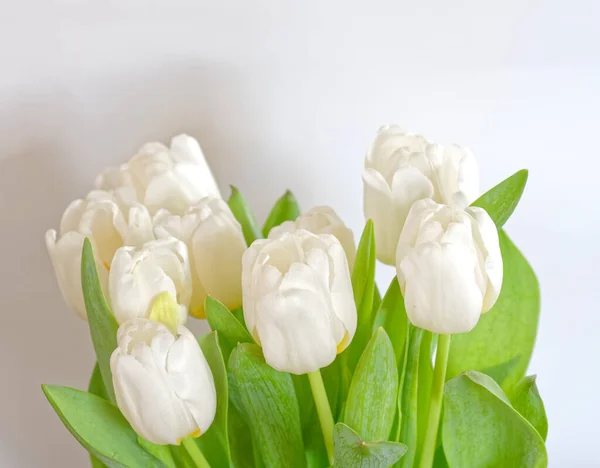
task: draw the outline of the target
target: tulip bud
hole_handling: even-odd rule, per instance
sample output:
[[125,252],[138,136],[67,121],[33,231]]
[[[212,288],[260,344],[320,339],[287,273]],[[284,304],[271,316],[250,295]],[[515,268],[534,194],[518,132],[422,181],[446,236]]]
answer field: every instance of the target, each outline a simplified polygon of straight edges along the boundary
[[174,334],[165,324],[145,319],[135,319],[120,326],[117,334],[118,346],[112,355],[110,362],[117,405],[134,430],[143,438],[155,444],[165,445],[170,444],[177,445],[186,437],[197,437],[206,432],[213,420],[216,412],[216,391],[211,370],[193,334],[185,327],[179,326]]
[[[135,318],[155,318],[161,316],[161,320],[175,327],[186,322],[187,310],[192,295],[192,283],[187,248],[184,243],[174,238],[166,238],[147,242],[142,247],[125,246],[118,249],[114,256],[109,275],[109,296],[112,310],[119,324]],[[170,298],[170,312],[165,313],[165,292]]]
[[330,206],[317,206],[300,215],[295,221],[287,221],[278,226],[274,227],[269,234],[269,239],[274,239],[281,236],[284,232],[292,232],[299,229],[303,229],[316,234],[332,234],[339,240],[346,253],[349,267],[352,271],[356,254],[356,247],[353,233],[344,223],[335,211]]
[[503,273],[503,266],[496,226],[483,208],[473,207],[463,210],[450,206],[438,204],[428,198],[414,203],[406,220],[397,248],[397,276],[404,298],[408,317],[415,326],[440,334],[451,334],[468,332],[475,327],[481,314],[489,310],[497,300],[501,289]]
[[373,220],[378,258],[383,262],[392,266],[395,262],[395,253],[399,237],[410,208],[415,201],[429,197],[438,203],[455,204],[461,207],[467,206],[478,197],[478,174],[475,159],[468,149],[456,145],[444,146],[431,144],[422,136],[404,132],[398,126],[384,126],[379,131],[367,154],[363,173],[364,189],[364,207],[365,217]]
[[145,205],[152,214],[163,208],[167,209],[173,213],[182,215],[190,205],[195,203],[205,196],[221,197],[219,190],[197,140],[187,135],[183,134],[172,138],[170,149],[158,142],[148,143],[141,148],[138,153],[126,164],[116,168],[111,168],[102,173],[96,180],[97,187],[107,190],[123,189],[127,187],[133,189],[136,200]]
[[60,225],[60,237],[55,230],[47,230],[45,238],[46,244],[54,267],[58,283],[63,296],[70,308],[83,318],[87,319],[81,284],[81,261],[83,244],[85,237],[89,238],[93,248],[99,277],[105,296],[108,291],[108,274],[115,251],[126,242],[141,243],[153,237],[149,213],[143,206],[134,204],[127,214],[123,213],[116,199],[106,191],[92,191],[85,198],[73,201],[64,212]]
[[219,300],[230,309],[239,308],[242,303],[241,276],[241,259],[246,247],[241,226],[234,217],[226,202],[219,198],[206,197],[191,207],[183,216],[175,215],[165,210],[158,211],[154,219],[155,233],[158,238],[171,236],[181,240],[188,246],[192,275],[192,285],[193,293],[190,305],[190,313],[197,318],[205,318],[204,306],[205,298],[209,295]]
[[299,374],[310,373],[328,365],[335,359],[336,355],[345,349],[353,338],[357,324],[357,315],[346,255],[338,239],[328,234],[315,235],[305,230],[297,230],[275,239],[257,240],[246,251],[243,256],[242,283],[244,299],[244,317],[249,330],[263,349],[266,362],[277,370]]

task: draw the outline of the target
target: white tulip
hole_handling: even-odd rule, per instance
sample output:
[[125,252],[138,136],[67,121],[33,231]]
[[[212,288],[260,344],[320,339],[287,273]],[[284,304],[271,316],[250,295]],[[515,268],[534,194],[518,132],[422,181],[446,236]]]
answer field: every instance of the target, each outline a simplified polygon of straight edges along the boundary
[[315,234],[332,234],[339,240],[346,253],[350,270],[352,270],[356,254],[356,247],[353,233],[344,223],[334,209],[328,206],[317,206],[300,215],[295,221],[287,221],[278,226],[274,227],[269,234],[269,239],[273,239],[279,237],[286,232],[292,232],[299,229],[304,229]]
[[383,262],[392,266],[395,262],[395,253],[399,237],[410,208],[415,201],[429,197],[439,203],[454,204],[460,207],[468,206],[479,194],[478,172],[474,157],[468,149],[457,145],[443,146],[430,143],[422,136],[404,132],[398,126],[384,126],[379,131],[367,154],[363,173],[364,189],[364,207],[365,217],[373,220],[374,224],[377,256]]
[[85,237],[89,238],[93,248],[99,277],[105,296],[108,291],[108,274],[115,251],[125,243],[140,243],[153,237],[150,215],[143,206],[134,203],[127,216],[122,212],[116,199],[106,191],[92,191],[85,198],[73,201],[64,212],[60,225],[59,233],[51,229],[46,232],[45,240],[54,268],[59,286],[66,303],[83,318],[87,319],[81,284],[81,261],[83,244]]
[[[158,142],[145,144],[128,163],[119,167],[108,169],[97,178],[96,183],[97,187],[107,190],[122,190],[126,188],[133,189],[135,199],[146,206],[152,214],[163,208],[180,215],[184,214],[188,207],[206,196],[221,197],[218,187],[197,141],[188,135],[183,134],[172,138],[170,149]],[[130,191],[124,193],[129,196]]]
[[184,243],[174,238],[167,238],[148,242],[137,248],[133,246],[125,246],[118,249],[113,258],[109,275],[109,297],[112,310],[119,324],[135,318],[154,318],[152,314],[156,302],[164,293],[168,293],[171,298],[175,308],[173,321],[175,326],[186,323],[187,315],[187,309],[192,295],[192,282],[187,248]]
[[145,319],[136,319],[120,325],[117,336],[118,346],[113,353],[110,361],[117,404],[122,413],[137,433],[150,442],[162,445],[172,444],[177,445],[186,437],[197,437],[206,432],[213,420],[216,412],[216,391],[211,370],[193,334],[183,326],[178,327],[175,334],[162,323]]
[[428,198],[415,203],[408,216],[398,243],[397,254],[397,275],[404,298],[408,317],[415,326],[440,334],[451,334],[468,332],[475,327],[481,314],[489,310],[495,303],[500,293],[503,275],[503,265],[496,226],[483,208],[471,207],[464,210],[451,206],[438,204]]
[[328,365],[335,359],[336,355],[345,349],[353,338],[357,324],[357,315],[346,255],[338,239],[328,234],[315,235],[305,230],[289,232],[276,239],[256,240],[243,255],[242,283],[244,298],[244,317],[249,330],[262,347],[266,362],[277,370],[299,374],[310,373]]
[[158,211],[154,219],[155,233],[158,238],[171,236],[181,240],[188,246],[192,272],[193,292],[189,313],[199,318],[205,318],[204,307],[205,298],[209,295],[217,299],[230,309],[239,308],[242,303],[241,274],[242,266],[241,260],[246,247],[241,225],[234,217],[226,202],[219,198],[206,197],[191,207],[183,216],[175,215],[165,210]]

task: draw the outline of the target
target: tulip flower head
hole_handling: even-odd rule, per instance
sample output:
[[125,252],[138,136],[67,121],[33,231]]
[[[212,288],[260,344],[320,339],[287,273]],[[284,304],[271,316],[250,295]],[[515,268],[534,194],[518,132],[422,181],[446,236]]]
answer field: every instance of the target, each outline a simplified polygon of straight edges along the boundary
[[301,215],[294,221],[287,221],[273,228],[269,234],[269,238],[272,239],[279,237],[284,233],[302,229],[309,231],[315,234],[332,234],[339,240],[346,253],[350,270],[352,270],[356,254],[356,247],[353,233],[344,223],[334,209],[328,206],[317,206],[307,211]]
[[239,308],[242,303],[241,276],[242,265],[241,261],[246,245],[240,224],[234,217],[226,202],[219,198],[205,197],[187,210],[183,216],[173,214],[166,210],[159,211],[154,218],[155,233],[158,238],[174,237],[184,242],[188,248],[192,272],[193,292],[189,313],[199,318],[205,318],[204,303],[208,294],[214,297],[231,309]]
[[425,199],[414,203],[406,220],[397,248],[397,276],[404,298],[408,317],[415,326],[440,334],[465,333],[474,328],[481,314],[489,310],[497,300],[502,285],[503,265],[496,226],[485,210],[477,207],[471,207],[464,210]]
[[468,206],[479,194],[478,172],[474,157],[468,149],[457,145],[444,146],[432,144],[422,136],[405,132],[396,126],[384,126],[379,131],[367,154],[363,173],[364,189],[364,207],[365,217],[373,220],[377,247],[377,256],[383,263],[394,265],[397,244],[406,218],[413,203],[419,199],[430,198],[439,203],[456,205],[460,207]]
[[328,365],[335,359],[336,355],[345,349],[353,338],[357,324],[357,315],[346,255],[340,241],[332,235],[326,234],[317,235],[305,230],[283,233],[279,238],[255,241],[244,253],[242,275],[244,317],[249,330],[262,347],[266,362],[277,370],[299,374],[310,373]]
[[136,432],[145,439],[155,444],[164,445],[170,444],[177,445],[186,437],[197,437],[206,432],[213,421],[216,411],[216,392],[212,373],[195,337],[187,328],[180,326],[175,333],[162,323],[145,319],[135,319],[120,325],[118,332],[118,347],[113,353],[110,361],[117,404],[122,413]]

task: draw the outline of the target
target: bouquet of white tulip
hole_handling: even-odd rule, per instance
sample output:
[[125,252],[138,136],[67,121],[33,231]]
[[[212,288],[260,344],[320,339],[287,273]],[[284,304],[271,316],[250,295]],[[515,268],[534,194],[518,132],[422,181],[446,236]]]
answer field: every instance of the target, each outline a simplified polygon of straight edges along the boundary
[[[93,467],[167,468],[180,467],[423,467],[547,467],[547,419],[533,376],[524,376],[533,350],[540,308],[538,284],[534,272],[502,229],[521,197],[528,175],[523,169],[479,197],[477,167],[470,151],[457,145],[443,147],[392,126],[381,128],[367,155],[363,175],[366,225],[356,248],[352,233],[331,207],[317,207],[302,213],[290,191],[278,200],[261,230],[241,193],[234,187],[228,202],[223,200],[197,141],[183,134],[174,138],[170,148],[158,143],[147,144],[127,164],[99,175],[96,190],[68,206],[60,225],[60,235],[51,229],[45,237],[62,294],[71,308],[88,321],[97,361],[87,392],[44,384],[44,393],[69,431],[90,452]],[[382,298],[375,283],[376,259],[396,267],[397,273]],[[185,326],[188,316],[207,320],[212,332],[196,339]]]

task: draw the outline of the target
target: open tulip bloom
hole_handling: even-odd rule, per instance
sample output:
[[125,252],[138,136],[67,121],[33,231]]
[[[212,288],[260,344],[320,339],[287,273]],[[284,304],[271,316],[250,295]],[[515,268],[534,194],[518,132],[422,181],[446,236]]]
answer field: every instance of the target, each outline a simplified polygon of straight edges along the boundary
[[[68,205],[58,231],[49,230],[45,240],[65,304],[88,322],[97,361],[87,391],[43,384],[44,393],[69,431],[90,454],[92,467],[171,468],[177,467],[408,468],[547,467],[545,441],[549,423],[533,376],[525,376],[534,345],[540,310],[539,287],[531,267],[503,230],[524,191],[528,173],[522,169],[481,195],[475,158],[467,148],[456,145],[439,145],[392,125],[380,129],[366,156],[363,174],[365,226],[357,246],[352,232],[332,207],[321,206],[302,211],[290,191],[278,200],[261,227],[237,188],[224,201],[197,141],[185,134],[173,138],[170,146],[148,142],[129,162],[101,173],[88,195]],[[376,259],[396,267],[396,274],[382,295],[375,282]],[[195,319],[206,320],[212,331],[197,338],[185,326]]]

